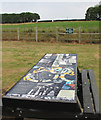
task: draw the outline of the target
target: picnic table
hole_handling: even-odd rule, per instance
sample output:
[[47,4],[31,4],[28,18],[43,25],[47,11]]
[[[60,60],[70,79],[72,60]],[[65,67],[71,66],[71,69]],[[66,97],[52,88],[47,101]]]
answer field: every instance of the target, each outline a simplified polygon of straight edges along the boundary
[[100,120],[99,103],[99,98],[96,85],[95,78],[93,70],[83,70],[80,72],[77,66],[77,55],[75,54],[46,54],[46,55],[42,57],[42,59],[27,72],[2,98],[3,106],[3,116],[2,120],[11,119],[19,120],[23,120],[25,118],[50,119],[57,118],[65,119],[63,118],[80,120],[85,119],[92,120]]

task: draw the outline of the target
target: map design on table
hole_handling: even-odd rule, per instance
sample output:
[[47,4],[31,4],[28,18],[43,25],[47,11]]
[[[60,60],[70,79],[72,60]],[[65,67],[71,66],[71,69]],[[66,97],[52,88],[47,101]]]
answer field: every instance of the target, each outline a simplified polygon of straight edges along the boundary
[[47,54],[33,67],[32,67],[30,71],[24,76],[21,79],[13,88],[11,88],[6,95],[7,96],[13,97],[30,98],[34,99],[55,100],[60,100],[71,101],[75,100],[76,75],[77,63],[77,58],[76,54]]

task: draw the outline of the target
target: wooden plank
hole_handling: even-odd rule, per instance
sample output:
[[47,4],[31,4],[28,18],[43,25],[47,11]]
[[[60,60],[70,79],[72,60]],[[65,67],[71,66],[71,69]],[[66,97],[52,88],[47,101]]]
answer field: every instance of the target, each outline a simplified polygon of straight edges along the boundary
[[97,113],[99,113],[99,94],[98,96],[97,86],[95,80],[95,76],[93,70],[88,70],[88,74],[90,81],[91,85],[90,83],[91,87],[90,85],[91,88],[93,99],[95,111]]
[[82,84],[83,100],[83,105],[84,111],[82,112],[87,113],[95,113],[93,111],[93,107],[91,97],[89,85],[88,81],[87,72],[86,70],[82,70],[81,72]]

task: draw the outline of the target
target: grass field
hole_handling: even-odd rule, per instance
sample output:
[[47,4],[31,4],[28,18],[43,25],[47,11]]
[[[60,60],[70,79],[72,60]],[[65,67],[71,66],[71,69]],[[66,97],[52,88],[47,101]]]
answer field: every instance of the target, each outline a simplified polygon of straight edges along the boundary
[[37,63],[44,54],[49,53],[77,53],[78,55],[78,66],[80,70],[83,69],[93,69],[95,73],[96,78],[96,82],[99,87],[99,45],[81,44],[75,44],[57,43],[41,43],[43,42],[37,43],[33,42],[9,41],[3,41],[2,43],[3,47],[2,52],[2,66],[3,70],[2,74],[3,78],[2,84],[3,83],[2,89],[3,87],[3,93],[5,93],[9,87],[10,87],[20,79],[29,69]]
[[99,21],[70,21],[66,22],[49,22],[35,23],[26,23],[22,24],[24,23],[16,24],[4,24],[3,23],[2,28],[17,28],[15,27],[27,28],[25,27],[29,28],[33,27],[44,28],[50,27],[51,28],[56,28],[57,26],[60,27],[75,27],[73,28],[78,27],[85,27],[83,28],[95,27],[99,28]]

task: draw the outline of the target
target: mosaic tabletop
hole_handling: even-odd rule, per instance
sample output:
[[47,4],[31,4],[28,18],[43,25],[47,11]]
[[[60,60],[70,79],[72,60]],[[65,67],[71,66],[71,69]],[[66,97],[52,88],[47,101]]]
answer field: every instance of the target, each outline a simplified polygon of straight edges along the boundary
[[26,99],[38,100],[53,101],[66,101],[64,102],[71,101],[75,101],[76,99],[76,95],[77,87],[76,89],[77,79],[77,55],[75,54],[46,54],[39,62],[28,71],[26,75],[25,75],[9,90],[5,95],[5,97],[15,98]]

